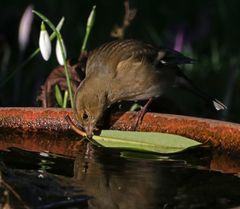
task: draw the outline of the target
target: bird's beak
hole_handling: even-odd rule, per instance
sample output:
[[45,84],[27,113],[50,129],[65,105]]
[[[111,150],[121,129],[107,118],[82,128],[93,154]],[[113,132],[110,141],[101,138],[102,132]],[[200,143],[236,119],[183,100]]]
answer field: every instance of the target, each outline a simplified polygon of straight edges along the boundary
[[93,123],[88,123],[84,128],[88,138],[92,138],[93,135],[94,125]]

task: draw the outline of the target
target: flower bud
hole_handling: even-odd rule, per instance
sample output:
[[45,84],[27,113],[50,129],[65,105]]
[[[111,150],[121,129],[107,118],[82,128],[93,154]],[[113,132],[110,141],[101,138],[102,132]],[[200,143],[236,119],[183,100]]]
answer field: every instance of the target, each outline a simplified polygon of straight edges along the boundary
[[52,47],[51,46],[51,41],[48,33],[45,27],[44,21],[43,23],[42,21],[40,34],[39,41],[39,47],[43,58],[46,62],[48,60],[51,54]]
[[56,46],[56,55],[58,62],[60,65],[64,65],[64,60],[66,59],[67,53],[66,55],[66,50],[63,40],[61,40],[63,47],[63,55],[62,53],[59,39],[57,39]]
[[96,6],[94,5],[90,14],[88,18],[87,24],[87,28],[92,28],[93,25],[95,20],[96,12]]
[[56,27],[56,30],[59,31],[60,31],[62,27],[65,20],[65,18],[63,16]]

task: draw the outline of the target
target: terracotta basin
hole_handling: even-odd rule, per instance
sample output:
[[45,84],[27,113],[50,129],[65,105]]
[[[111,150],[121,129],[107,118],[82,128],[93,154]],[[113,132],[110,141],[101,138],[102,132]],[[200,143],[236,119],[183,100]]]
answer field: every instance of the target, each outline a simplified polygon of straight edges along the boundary
[[[46,151],[74,158],[81,150],[84,143],[79,140],[81,136],[77,135],[70,127],[65,118],[67,114],[74,120],[72,109],[48,108],[0,108],[0,150],[4,150],[10,147],[19,147],[19,148],[37,152]],[[240,172],[240,163],[235,156],[232,159],[232,154],[240,153],[240,125],[232,123],[200,118],[174,115],[151,113],[146,113],[142,122],[137,131],[150,131],[170,133],[176,134],[188,137],[204,143],[208,142],[215,148],[210,167],[214,170],[220,170],[226,172]],[[132,130],[135,119],[135,114],[130,111],[125,113],[118,113],[110,117],[110,129],[127,130]]]

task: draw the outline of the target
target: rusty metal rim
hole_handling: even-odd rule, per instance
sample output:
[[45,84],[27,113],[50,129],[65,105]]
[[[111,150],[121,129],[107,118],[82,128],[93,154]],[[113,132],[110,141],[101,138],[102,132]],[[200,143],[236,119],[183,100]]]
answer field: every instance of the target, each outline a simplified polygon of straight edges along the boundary
[[[138,128],[138,131],[149,131],[162,132],[176,134],[188,137],[204,143],[208,142],[215,147],[230,151],[239,152],[240,150],[240,124],[226,122],[215,120],[185,116],[153,113],[146,113],[141,124]],[[65,115],[69,115],[74,120],[72,109],[48,108],[33,108],[31,107],[27,108],[9,107],[7,108],[0,108],[0,130],[7,129],[15,129],[27,132],[47,131],[58,132],[71,131],[69,125],[65,119]],[[135,119],[135,113],[131,112],[124,113],[118,113],[111,116],[110,123],[111,129],[126,130],[132,130]]]

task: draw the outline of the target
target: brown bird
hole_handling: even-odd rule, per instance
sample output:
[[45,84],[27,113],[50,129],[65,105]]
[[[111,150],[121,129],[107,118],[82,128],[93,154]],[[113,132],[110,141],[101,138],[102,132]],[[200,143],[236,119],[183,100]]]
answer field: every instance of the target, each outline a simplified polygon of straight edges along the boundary
[[216,110],[226,109],[226,106],[219,101],[203,92],[192,83],[183,73],[177,65],[182,64],[192,63],[193,59],[187,57],[176,51],[162,48],[157,48],[145,43],[135,40],[125,40],[121,41],[114,41],[104,44],[90,53],[86,66],[86,76],[77,89],[75,97],[75,107],[76,117],[87,134],[90,138],[97,123],[103,115],[104,111],[114,103],[122,101],[129,101],[146,100],[157,97],[164,93],[166,89],[172,86],[178,86],[186,88],[201,97],[208,102],[212,103]]

